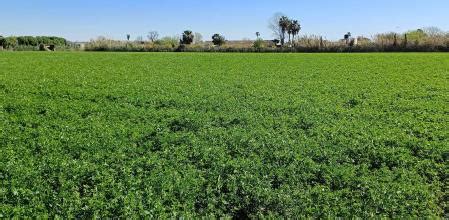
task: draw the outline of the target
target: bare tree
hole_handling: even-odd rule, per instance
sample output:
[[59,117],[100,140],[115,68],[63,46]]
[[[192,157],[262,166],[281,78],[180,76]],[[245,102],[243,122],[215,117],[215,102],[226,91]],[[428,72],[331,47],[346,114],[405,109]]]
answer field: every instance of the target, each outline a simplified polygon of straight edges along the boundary
[[142,36],[137,36],[135,42],[140,44],[144,44],[144,41]]
[[147,37],[149,41],[154,42],[157,40],[158,40],[159,36],[158,32],[156,31],[150,31],[147,36]]
[[437,27],[427,27],[423,28],[423,30],[426,35],[428,39],[427,40],[432,42],[433,45],[444,45],[445,40],[445,36],[447,33],[441,29]]
[[196,32],[195,34],[194,32],[194,44],[202,43],[203,41],[203,37],[201,33]]
[[282,38],[283,34],[282,29],[279,25],[279,22],[282,17],[286,15],[285,14],[278,12],[279,13],[275,13],[269,21],[268,28],[272,31],[273,37],[280,40]]
[[431,37],[433,37],[444,36],[445,32],[441,29],[437,27],[426,27],[422,29],[424,32],[426,34]]

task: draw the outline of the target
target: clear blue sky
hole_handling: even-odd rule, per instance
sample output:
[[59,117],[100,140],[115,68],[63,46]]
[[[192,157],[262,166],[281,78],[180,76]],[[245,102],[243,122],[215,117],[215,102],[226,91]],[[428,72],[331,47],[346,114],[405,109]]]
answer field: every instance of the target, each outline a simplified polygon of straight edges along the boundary
[[448,32],[449,28],[449,0],[321,0],[317,1],[309,0],[224,0],[220,1],[202,0],[63,0],[9,0],[1,2],[0,11],[0,35],[52,35],[61,36],[74,41],[84,41],[101,36],[105,36],[117,39],[124,39],[126,34],[130,33],[133,39],[139,35],[146,36],[147,31],[156,30],[162,35],[175,35],[187,29],[202,33],[205,39],[209,39],[212,34],[216,32],[221,33],[228,39],[256,38],[254,32],[259,31],[265,39],[272,39],[271,33],[267,26],[269,18],[276,12],[282,12],[293,18],[299,19],[303,27],[302,34],[315,34],[322,35],[329,39],[341,38],[344,33],[349,31],[356,35],[370,36],[379,32],[395,31],[399,32],[429,26],[437,26]]

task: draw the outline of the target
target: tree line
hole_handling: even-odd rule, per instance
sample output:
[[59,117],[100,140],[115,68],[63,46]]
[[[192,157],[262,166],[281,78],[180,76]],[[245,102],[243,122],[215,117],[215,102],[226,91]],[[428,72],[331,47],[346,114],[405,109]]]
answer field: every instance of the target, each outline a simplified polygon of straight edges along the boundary
[[101,37],[82,45],[74,44],[70,43],[63,38],[55,37],[34,37],[30,36],[8,37],[0,37],[0,48],[11,49],[33,47],[44,44],[53,44],[59,46],[75,47],[90,51],[193,51],[206,52],[210,51],[227,52],[352,52],[378,52],[401,51],[449,51],[449,33],[435,27],[431,27],[408,31],[404,33],[381,33],[370,37],[358,36],[353,36],[351,32],[345,32],[342,36],[341,40],[327,40],[325,37],[316,35],[299,35],[303,27],[298,19],[291,18],[281,13],[276,13],[269,21],[268,27],[272,32],[274,39],[267,40],[261,39],[261,32],[255,32],[256,40],[236,41],[229,41],[221,34],[216,33],[211,36],[209,41],[203,41],[202,34],[188,30],[183,31],[179,36],[167,36],[160,38],[158,31],[149,31],[145,39],[141,36],[136,37],[135,40],[131,40],[131,34],[126,34],[126,40],[114,40]]
[[[269,26],[274,31],[274,35],[279,38],[273,40],[273,42],[279,42],[283,46],[285,45],[285,41],[288,35],[288,42],[290,45],[294,45],[296,37],[297,37],[301,29],[301,26],[299,21],[288,17],[282,14],[276,16],[274,23]],[[181,35],[179,42],[180,45],[189,45],[193,43],[197,38],[197,43],[202,41],[202,35],[199,33],[194,33],[190,30],[185,30]],[[211,36],[211,42],[216,46],[221,46],[225,44],[226,40],[224,36],[217,33]],[[148,40],[152,43],[158,43],[159,37],[159,33],[156,31],[150,31],[147,36]],[[136,41],[141,43],[145,43],[142,36],[137,36]],[[260,40],[260,32],[256,32],[257,39],[255,40]],[[130,34],[126,34],[127,41],[130,41],[131,36]],[[167,37],[164,38],[167,39]]]
[[64,38],[52,36],[14,36],[4,37],[0,35],[0,47],[4,48],[5,49],[13,49],[17,47],[23,46],[24,47],[36,47],[40,45],[47,45],[66,46],[69,42]]
[[435,27],[430,27],[399,33],[390,32],[377,34],[371,37],[355,36],[350,32],[345,32],[340,40],[327,40],[323,36],[313,35],[300,35],[302,26],[299,20],[290,18],[283,14],[277,12],[269,22],[269,27],[274,37],[274,40],[265,40],[261,38],[260,32],[255,32],[256,40],[253,41],[249,40],[238,43],[235,43],[239,41],[227,41],[221,34],[214,34],[211,38],[211,42],[203,42],[201,34],[188,30],[184,31],[180,36],[166,37],[159,39],[159,35],[157,31],[150,31],[147,37],[149,41],[142,41],[143,37],[138,37],[136,41],[132,42],[127,34],[127,42],[110,40],[103,38],[91,41],[85,49],[90,50],[113,51],[179,51],[202,52],[402,52],[449,52],[449,33]]

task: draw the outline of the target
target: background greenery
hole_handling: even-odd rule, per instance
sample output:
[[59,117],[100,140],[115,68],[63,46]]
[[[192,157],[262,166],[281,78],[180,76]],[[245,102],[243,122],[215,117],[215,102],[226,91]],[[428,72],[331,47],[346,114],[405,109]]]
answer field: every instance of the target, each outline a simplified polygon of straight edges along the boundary
[[442,30],[436,27],[430,27],[408,31],[404,33],[397,33],[393,32],[377,34],[368,38],[363,36],[351,36],[351,33],[344,34],[345,39],[337,40],[327,40],[323,36],[313,35],[298,35],[301,28],[297,20],[291,20],[286,17],[275,18],[274,23],[270,25],[278,35],[279,39],[269,40],[264,40],[260,37],[260,33],[256,32],[256,40],[227,41],[223,35],[218,34],[214,34],[209,41],[202,41],[203,37],[198,33],[193,34],[189,29],[180,36],[158,38],[157,31],[151,31],[148,36],[148,41],[143,40],[141,36],[134,41],[111,40],[104,37],[100,37],[87,43],[84,49],[88,51],[117,51],[140,52],[271,52],[286,52],[290,53],[295,52],[311,52],[315,53],[322,52],[449,52],[449,33]]
[[126,34],[126,40],[115,40],[104,37],[99,37],[88,42],[70,42],[63,38],[55,37],[10,36],[6,37],[0,36],[0,50],[29,51],[45,50],[44,45],[55,45],[57,51],[76,51],[80,50],[91,51],[134,52],[247,52],[284,53],[307,52],[315,53],[322,52],[331,52],[335,53],[346,52],[449,52],[449,33],[435,27],[430,27],[399,33],[391,32],[377,34],[368,38],[363,36],[352,36],[349,32],[340,40],[327,40],[323,36],[313,35],[299,35],[301,27],[297,20],[293,20],[286,17],[282,17],[274,19],[274,24],[270,25],[281,39],[267,40],[260,38],[260,32],[255,32],[257,39],[235,40],[229,41],[221,34],[214,34],[211,38],[203,40],[203,36],[199,33],[187,30],[178,36],[167,36],[160,38],[158,31],[150,31],[145,40],[144,36],[138,36],[133,41],[130,34]]
[[264,216],[307,217],[350,216],[369,217],[448,216],[448,147],[449,57],[445,54],[222,54],[184,53],[180,54],[82,53],[17,53],[0,54],[0,217],[18,216],[107,217],[157,216],[162,218],[171,217],[225,216],[238,218]]
[[48,36],[36,36],[38,37],[30,36],[21,36],[15,37],[17,36],[4,37],[0,36],[0,47],[3,47],[4,49],[13,50],[39,50],[39,45],[43,44],[44,45],[54,45],[60,48],[63,48],[69,45],[66,39],[58,37]]

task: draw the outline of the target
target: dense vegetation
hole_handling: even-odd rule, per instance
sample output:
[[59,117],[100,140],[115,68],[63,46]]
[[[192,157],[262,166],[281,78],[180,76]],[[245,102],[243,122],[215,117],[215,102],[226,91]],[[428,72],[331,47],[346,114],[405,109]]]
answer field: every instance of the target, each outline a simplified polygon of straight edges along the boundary
[[163,52],[315,52],[419,52],[449,52],[449,34],[434,27],[415,30],[404,33],[384,33],[375,35],[371,38],[367,38],[362,36],[352,37],[350,33],[345,34],[343,39],[336,41],[326,40],[323,36],[307,35],[298,35],[298,30],[302,29],[296,21],[287,20],[287,27],[294,26],[292,30],[282,28],[280,31],[281,39],[285,38],[285,35],[289,33],[288,42],[283,42],[286,40],[264,40],[259,37],[260,33],[256,32],[257,40],[227,41],[221,34],[215,34],[211,37],[211,41],[196,41],[191,31],[182,34],[181,37],[165,37],[161,39],[154,38],[155,35],[149,35],[149,41],[145,41],[140,37],[135,41],[124,41],[107,39],[103,37],[90,41],[86,46],[85,50],[92,51]]
[[343,35],[343,39],[335,41],[326,40],[323,36],[311,35],[299,35],[302,27],[298,20],[292,19],[281,13],[277,13],[270,20],[268,26],[275,38],[274,40],[263,40],[260,36],[260,32],[256,32],[256,40],[230,41],[226,41],[224,36],[218,34],[214,34],[211,41],[207,42],[202,41],[202,35],[198,33],[194,33],[190,30],[184,31],[181,36],[165,37],[159,40],[159,35],[157,31],[150,31],[147,36],[148,41],[143,40],[142,36],[137,37],[135,42],[130,42],[130,35],[127,33],[127,41],[112,40],[101,37],[96,40],[91,40],[85,49],[89,51],[114,51],[143,52],[258,52],[369,52],[449,52],[449,32],[446,32],[437,27],[428,27],[421,29],[413,30],[402,33],[397,33],[393,32],[377,34],[370,38],[359,36],[353,37],[350,31]]
[[311,35],[300,35],[301,27],[298,20],[294,20],[284,16],[274,17],[274,23],[270,25],[278,39],[264,40],[260,37],[260,32],[256,32],[256,40],[247,39],[238,41],[234,40],[226,40],[225,36],[217,33],[212,36],[209,41],[203,41],[203,36],[188,29],[178,36],[159,38],[158,31],[150,31],[147,36],[147,41],[140,35],[132,42],[130,34],[126,34],[126,41],[109,39],[101,37],[86,43],[69,42],[63,38],[55,37],[34,37],[30,36],[16,37],[0,37],[0,49],[20,51],[29,50],[43,50],[43,45],[55,45],[58,50],[112,51],[117,52],[270,52],[288,53],[297,52],[419,52],[449,52],[449,33],[435,27],[429,27],[410,31],[403,33],[393,33],[395,32],[377,34],[369,38],[362,36],[353,37],[349,31],[341,40],[326,40],[323,36]]
[[239,218],[263,216],[308,217],[349,216],[369,217],[448,216],[449,96],[449,57],[445,54],[196,54],[60,53],[0,53],[1,134],[0,138],[0,217],[22,216],[105,217],[128,217],[140,215],[165,217],[226,216]]
[[13,50],[13,49],[17,50],[24,49],[31,50],[35,50],[39,49],[39,45],[52,45],[65,47],[68,43],[66,39],[60,37],[48,36],[36,36],[38,37],[30,36],[19,36],[1,37],[0,35],[0,47]]

